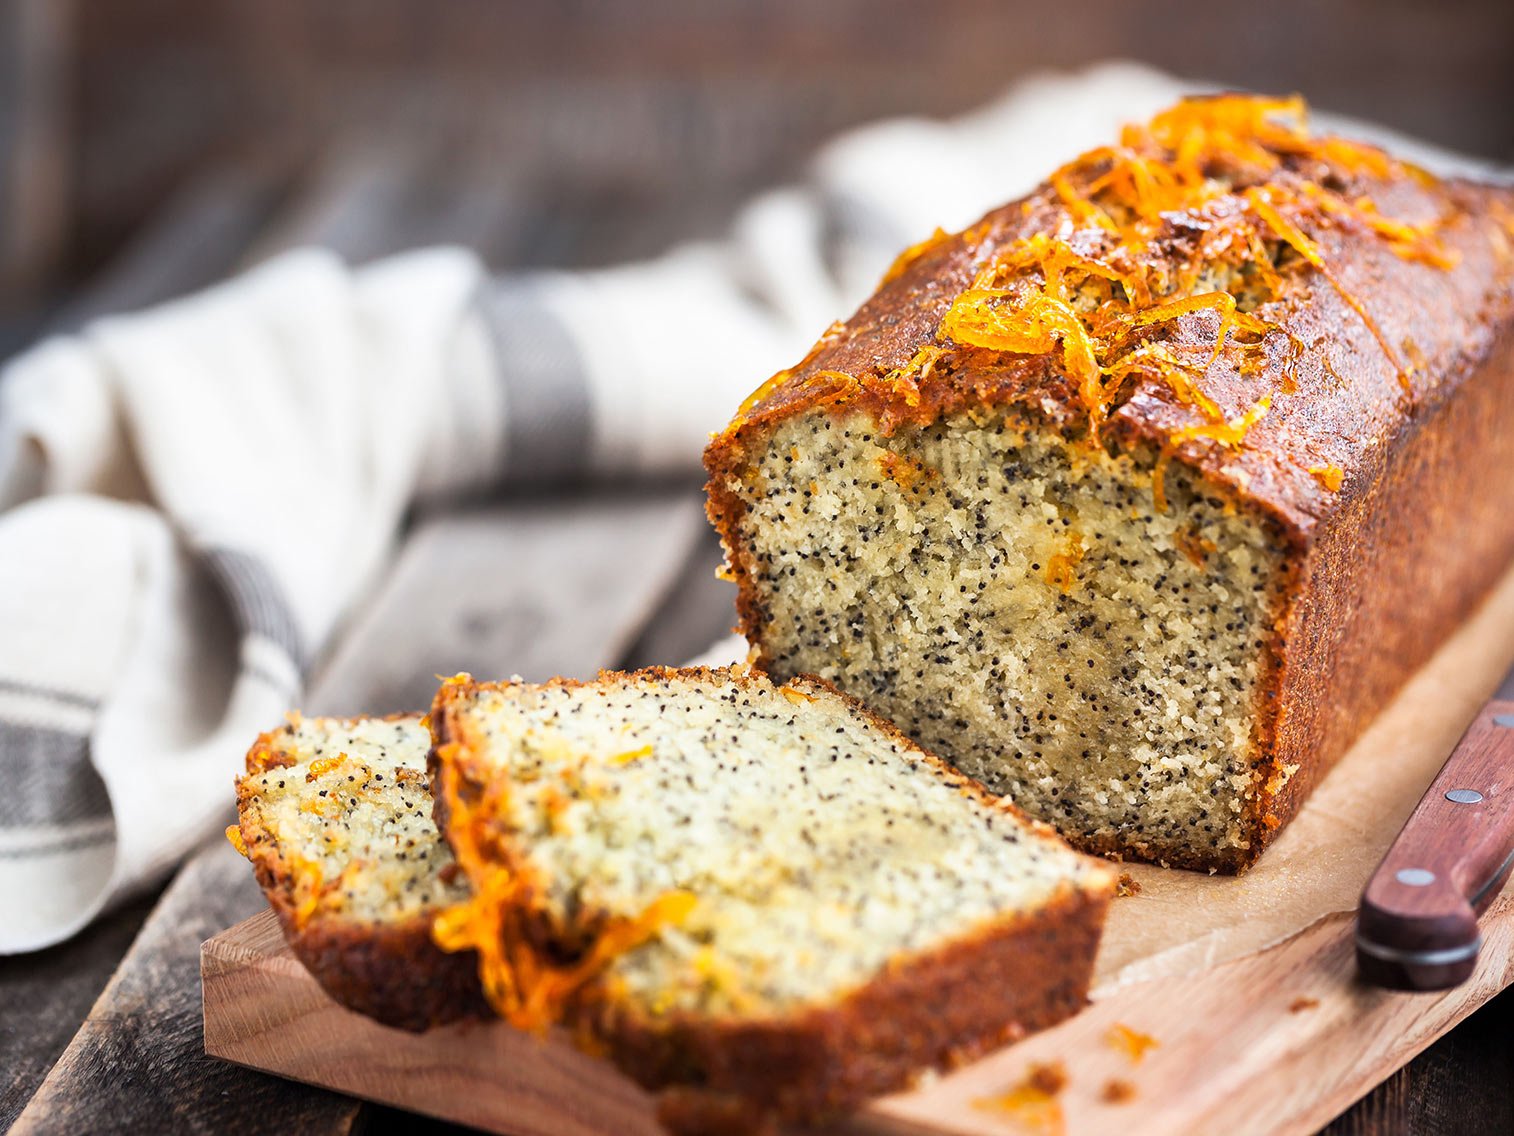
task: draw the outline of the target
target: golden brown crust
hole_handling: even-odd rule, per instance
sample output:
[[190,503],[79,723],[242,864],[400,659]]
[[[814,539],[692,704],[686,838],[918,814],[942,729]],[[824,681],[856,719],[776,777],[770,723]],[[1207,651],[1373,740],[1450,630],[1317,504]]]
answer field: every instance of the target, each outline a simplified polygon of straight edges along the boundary
[[[1074,1014],[1085,1002],[1103,921],[1116,884],[1113,872],[1098,871],[1082,890],[1068,887],[1035,915],[1012,915],[938,950],[897,958],[885,974],[831,1005],[766,1019],[723,1019],[675,1014],[652,1021],[613,994],[608,984],[592,983],[569,1008],[568,1024],[638,1082],[658,1092],[659,1116],[672,1131],[683,1133],[762,1131],[770,1122],[813,1123],[846,1111],[872,1095],[903,1087],[923,1070],[950,1066]],[[454,751],[445,763],[436,756],[442,746],[468,747],[473,744],[456,708],[479,691],[509,686],[467,681],[443,685],[431,712],[438,824],[450,832],[448,801],[480,788],[460,783],[468,754]],[[946,780],[985,805],[1026,819],[1015,807],[920,748],[887,722],[822,679],[800,675],[788,688],[835,696],[898,744],[919,755]],[[593,684],[557,678],[544,685],[561,688],[684,680],[768,687],[772,680],[750,668],[651,668],[633,672],[603,672]],[[520,871],[524,857],[502,840],[498,853],[509,870]],[[1050,826],[1026,820],[1041,837],[1055,838]]]
[[[239,835],[258,882],[277,918],[290,948],[335,1002],[393,1027],[416,1031],[458,1020],[490,1016],[478,983],[476,958],[469,953],[447,954],[431,941],[431,911],[406,920],[379,924],[319,911],[308,914],[300,909],[298,874],[290,857],[275,836],[261,822],[251,777],[298,763],[284,744],[292,727],[287,726],[261,734],[246,756],[247,777],[237,779]],[[399,714],[386,717],[384,721],[401,721],[419,716]],[[344,719],[342,724],[353,725],[363,719]]]
[[[1467,182],[1355,173],[1338,188],[1348,198],[1368,193],[1386,216],[1443,219],[1437,235],[1458,262],[1452,269],[1404,259],[1369,231],[1344,223],[1327,226],[1314,237],[1346,293],[1362,300],[1386,339],[1416,361],[1407,396],[1397,369],[1341,290],[1317,273],[1303,275],[1285,297],[1256,311],[1276,328],[1258,372],[1222,355],[1205,375],[1205,389],[1230,417],[1272,391],[1271,408],[1235,451],[1198,437],[1176,444],[1172,456],[1222,498],[1259,519],[1287,552],[1288,578],[1264,654],[1254,733],[1259,792],[1247,801],[1249,848],[1188,855],[1117,840],[1079,843],[1084,850],[1201,869],[1240,871],[1254,861],[1373,716],[1476,604],[1514,556],[1514,479],[1498,474],[1514,455],[1514,193]],[[966,412],[1001,412],[1031,427],[1086,441],[1087,415],[1056,358],[958,348],[909,390],[887,378],[932,343],[948,307],[1000,248],[1065,221],[1066,210],[1046,185],[916,257],[713,441],[706,452],[708,513],[723,540],[738,594],[738,626],[762,666],[766,623],[758,567],[743,537],[744,502],[735,488],[775,429],[800,414],[864,414],[885,433]],[[1137,378],[1110,413],[1101,443],[1152,460],[1176,432],[1203,423],[1203,416],[1155,379]],[[1218,314],[1200,311],[1177,320],[1166,342],[1180,350],[1214,343]],[[1315,471],[1338,470],[1341,485],[1333,492]]]
[[837,1004],[770,1021],[644,1020],[611,1003],[597,1009],[592,1027],[617,1065],[648,1089],[659,1090],[659,1116],[673,1132],[708,1133],[715,1117],[808,1124],[836,1117],[870,1097],[905,1087],[925,1069],[948,1069],[1075,1014],[1084,1005],[1109,896],[1069,890],[1033,916],[1005,921],[943,948],[908,959]]

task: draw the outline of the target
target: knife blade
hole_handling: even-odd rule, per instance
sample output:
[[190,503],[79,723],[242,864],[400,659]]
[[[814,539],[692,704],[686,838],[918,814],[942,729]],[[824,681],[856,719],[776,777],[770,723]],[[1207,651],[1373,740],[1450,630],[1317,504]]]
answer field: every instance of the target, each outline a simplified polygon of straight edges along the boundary
[[1481,945],[1478,917],[1498,894],[1514,866],[1514,671],[1511,667],[1494,694],[1472,721],[1364,888],[1359,907],[1355,943],[1359,976],[1367,983],[1398,990],[1433,991],[1453,987],[1472,977]]

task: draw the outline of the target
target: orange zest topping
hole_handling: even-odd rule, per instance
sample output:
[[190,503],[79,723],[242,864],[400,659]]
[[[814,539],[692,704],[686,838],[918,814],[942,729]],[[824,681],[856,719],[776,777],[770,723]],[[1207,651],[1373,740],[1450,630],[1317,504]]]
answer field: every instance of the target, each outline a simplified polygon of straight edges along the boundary
[[794,372],[788,368],[777,372],[757,387],[741,404],[738,409],[735,417],[737,421],[744,418],[760,403],[765,400],[768,396],[781,387],[792,377]]
[[1217,543],[1190,529],[1181,529],[1174,535],[1174,542],[1179,551],[1196,567],[1203,567],[1211,554],[1217,550]]
[[[1365,306],[1343,286],[1314,239],[1300,225],[1302,215],[1353,224],[1381,238],[1401,257],[1444,268],[1457,261],[1438,239],[1436,223],[1414,224],[1383,216],[1369,197],[1348,198],[1288,170],[1287,160],[1309,158],[1343,170],[1383,177],[1405,168],[1373,147],[1307,134],[1303,100],[1229,96],[1185,100],[1144,125],[1125,128],[1119,145],[1092,150],[1054,173],[1048,183],[1068,217],[1054,237],[1039,232],[999,248],[941,319],[937,341],[976,349],[1035,356],[1060,351],[1065,372],[1074,381],[1094,439],[1133,376],[1158,379],[1182,403],[1196,407],[1225,438],[1231,425],[1198,384],[1238,334],[1248,338],[1240,347],[1255,350],[1276,327],[1250,310],[1280,298],[1287,285],[1277,250],[1288,249],[1327,280],[1370,330],[1407,387],[1407,372]],[[1207,309],[1219,316],[1208,361],[1182,361],[1141,338],[1158,326]],[[1200,235],[1184,245],[1172,236],[1179,215]],[[1218,272],[1223,288],[1200,287]],[[1255,363],[1241,363],[1242,373],[1255,372]]]
[[310,763],[307,770],[306,779],[307,783],[312,782],[322,775],[339,767],[348,758],[344,752],[332,757],[314,759]]
[[1167,507],[1165,488],[1165,469],[1178,446],[1190,440],[1207,439],[1232,449],[1239,448],[1251,428],[1267,414],[1272,400],[1271,394],[1267,394],[1238,418],[1181,427],[1173,430],[1158,457],[1153,470],[1153,499],[1158,511],[1165,512]]
[[[1331,262],[1329,230],[1376,240],[1401,259],[1444,270],[1458,263],[1458,254],[1441,237],[1453,213],[1426,220],[1391,217],[1352,180],[1405,178],[1433,186],[1433,177],[1367,144],[1309,134],[1304,100],[1231,94],[1184,99],[1143,124],[1127,125],[1116,144],[1091,150],[1053,172],[1044,191],[1023,201],[1018,214],[991,215],[955,239],[977,259],[973,276],[944,310],[934,337],[903,367],[843,377],[847,390],[882,390],[906,410],[886,409],[883,432],[922,403],[921,388],[935,377],[955,375],[971,352],[1052,359],[1071,383],[1074,409],[1086,416],[1087,438],[1096,445],[1109,418],[1144,381],[1203,421],[1175,428],[1159,452],[1152,495],[1163,510],[1162,467],[1183,442],[1205,438],[1237,451],[1274,396],[1294,394],[1305,345],[1271,318],[1315,277],[1329,285],[1372,335],[1406,391],[1422,362],[1410,345],[1394,345]],[[1288,339],[1275,390],[1255,391],[1244,414],[1206,381],[1222,361],[1242,378],[1265,374],[1278,336]],[[939,231],[898,257],[885,280],[893,280],[948,237]],[[816,358],[814,352],[800,367],[770,379],[742,405],[737,421]],[[1036,231],[995,241],[993,233],[1028,218]],[[838,372],[824,371],[805,377],[805,384],[836,381]]]
[[1339,467],[1331,464],[1308,467],[1308,470],[1325,489],[1333,493],[1338,491],[1343,483],[1344,471]]
[[[580,926],[561,928],[542,887],[523,865],[512,863],[508,842],[510,793],[508,783],[497,776],[480,785],[468,779],[467,769],[460,766],[441,779],[456,860],[473,886],[472,897],[441,912],[432,923],[432,940],[445,951],[476,950],[483,993],[498,1014],[517,1028],[540,1033],[563,1021],[574,1004],[617,958],[651,940],[662,928],[684,922],[697,903],[695,895],[681,889],[662,894],[634,916],[587,911],[578,916]],[[451,742],[438,753],[444,764],[466,762],[466,749]],[[563,940],[577,944],[571,958],[543,942],[561,931]],[[646,755],[652,747],[644,747],[627,760]]]
[[234,824],[226,827],[224,835],[236,852],[244,858],[248,858],[248,850],[242,835],[240,825]]
[[303,929],[319,907],[324,891],[324,875],[318,863],[295,854],[291,859],[291,873],[293,877],[293,890],[298,899],[293,912],[293,920],[297,929]]
[[1158,1047],[1161,1043],[1155,1038],[1120,1023],[1116,1023],[1111,1026],[1106,1035],[1106,1039],[1109,1044],[1129,1057],[1132,1063],[1140,1063],[1151,1049]]
[[1066,551],[1053,554],[1048,560],[1045,577],[1048,583],[1057,588],[1064,594],[1070,594],[1076,582],[1076,568],[1087,552],[1081,537],[1076,534],[1070,542]]
[[1044,1136],[1062,1136],[1066,1129],[1064,1113],[1058,1097],[1067,1084],[1066,1070],[1061,1062],[1031,1064],[1023,1080],[1008,1090],[995,1096],[973,1099],[972,1106],[980,1110],[1004,1114],[1013,1119],[1021,1129]]
[[936,471],[928,467],[921,461],[904,456],[892,450],[883,450],[878,459],[878,465],[884,477],[907,490],[918,484],[922,479],[927,480],[937,475]]

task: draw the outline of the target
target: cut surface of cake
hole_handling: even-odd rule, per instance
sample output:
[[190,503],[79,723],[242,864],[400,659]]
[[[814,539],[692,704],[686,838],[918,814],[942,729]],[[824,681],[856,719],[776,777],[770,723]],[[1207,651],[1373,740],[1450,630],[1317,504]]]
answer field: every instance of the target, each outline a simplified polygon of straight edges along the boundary
[[431,735],[418,714],[386,718],[292,718],[288,725],[262,735],[248,753],[245,776],[238,780],[238,822],[226,834],[250,861],[295,953],[336,1001],[393,1026],[416,1030],[461,1018],[487,1015],[472,956],[442,952],[431,940],[432,922],[441,911],[466,899],[467,887],[434,824],[426,768]]
[[802,678],[780,687],[754,671],[660,670],[604,675],[594,683],[476,684],[462,677],[443,686],[432,712],[439,819],[475,894],[437,925],[442,942],[479,951],[485,990],[502,1016],[525,1028],[567,1023],[647,1086],[662,1091],[663,1117],[677,1129],[696,1130],[731,1112],[811,1121],[903,1084],[914,1075],[1065,1017],[1083,1003],[1113,875],[926,753],[822,682]]
[[1091,851],[1202,869],[1237,870],[1251,864],[1360,730],[1498,579],[1514,555],[1514,479],[1486,476],[1514,457],[1514,193],[1465,182],[1437,180],[1367,145],[1309,135],[1298,101],[1227,96],[1190,100],[1057,171],[1042,188],[957,235],[942,234],[907,252],[854,317],[832,328],[803,362],[764,384],[706,450],[711,517],[722,535],[753,662],[779,679],[814,672],[864,702],[928,748]]

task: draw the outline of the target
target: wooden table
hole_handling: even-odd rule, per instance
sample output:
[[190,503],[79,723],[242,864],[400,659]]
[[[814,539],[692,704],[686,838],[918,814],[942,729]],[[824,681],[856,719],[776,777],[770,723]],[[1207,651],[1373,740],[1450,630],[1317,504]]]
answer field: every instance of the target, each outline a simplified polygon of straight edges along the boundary
[[[321,670],[304,709],[321,713],[383,712],[424,706],[437,673],[469,669],[481,675],[591,675],[597,668],[679,661],[705,648],[732,622],[730,589],[713,578],[720,552],[702,520],[699,486],[692,482],[617,490],[588,486],[550,496],[481,502],[456,513],[415,518],[401,556]],[[33,955],[0,960],[0,1122],[19,1132],[205,1132],[330,1134],[444,1131],[447,1126],[209,1060],[202,1053],[198,956],[200,941],[261,909],[262,901],[247,866],[218,838],[189,860],[163,890],[118,908],[67,944]],[[585,255],[583,232],[543,224],[545,203],[522,200],[507,185],[447,184],[446,163],[387,150],[383,154],[345,153],[292,175],[275,162],[242,162],[191,187],[104,277],[53,315],[65,326],[103,311],[136,307],[197,286],[289,244],[318,241],[357,261],[420,242],[457,241],[485,250],[496,263],[573,260]],[[1330,1125],[1331,1134],[1514,1132],[1514,992],[1510,990],[1449,1034]],[[603,250],[605,231],[633,220],[609,202],[591,238]]]

